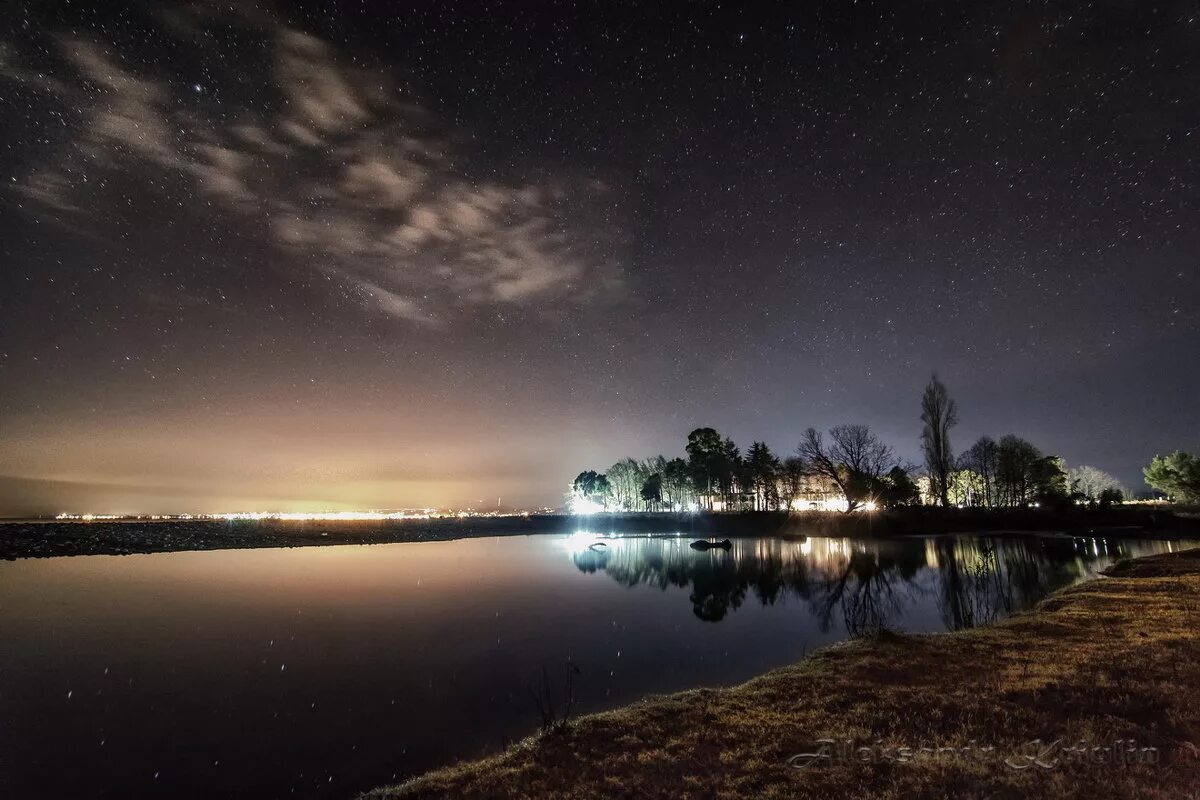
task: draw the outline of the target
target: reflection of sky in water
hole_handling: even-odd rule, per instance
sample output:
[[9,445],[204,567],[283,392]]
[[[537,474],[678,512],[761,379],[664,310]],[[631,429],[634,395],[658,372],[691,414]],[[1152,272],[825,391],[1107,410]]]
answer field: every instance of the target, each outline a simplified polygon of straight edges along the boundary
[[0,564],[0,796],[218,796],[244,794],[345,797],[360,789],[464,756],[477,755],[533,731],[538,719],[527,689],[544,663],[555,676],[569,654],[582,670],[576,692],[583,711],[612,707],[654,692],[736,683],[848,634],[884,625],[922,632],[982,623],[1026,607],[1048,592],[1122,557],[1180,547],[1166,543],[1030,538],[863,540],[734,540],[730,550],[693,551],[687,538],[608,538],[586,532],[571,536],[510,537],[434,543],[30,560]]

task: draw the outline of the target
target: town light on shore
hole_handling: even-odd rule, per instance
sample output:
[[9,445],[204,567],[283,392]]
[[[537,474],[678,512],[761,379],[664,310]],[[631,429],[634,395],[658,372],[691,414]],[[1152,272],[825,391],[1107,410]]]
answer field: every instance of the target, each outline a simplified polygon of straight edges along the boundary
[[392,511],[333,511],[311,512],[249,511],[213,513],[147,514],[124,514],[62,513],[56,515],[55,520],[88,522],[101,521],[273,521],[297,522],[314,521],[323,522],[411,520],[425,520],[445,518],[493,517],[527,517],[534,513],[552,513],[552,508],[540,508],[532,511],[526,510],[503,511],[447,510],[432,508]]
[[410,519],[428,519],[441,516],[436,509],[424,509],[414,511],[410,510],[395,512],[359,511],[318,512],[233,512],[211,515],[215,519],[256,521],[261,520],[296,521],[376,521]]

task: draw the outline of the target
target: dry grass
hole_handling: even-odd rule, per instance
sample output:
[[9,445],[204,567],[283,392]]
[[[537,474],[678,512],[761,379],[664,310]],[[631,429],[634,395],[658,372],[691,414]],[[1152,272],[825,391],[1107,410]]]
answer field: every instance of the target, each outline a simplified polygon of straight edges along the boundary
[[[372,791],[369,798],[959,798],[1200,798],[1200,730],[1200,550],[1118,564],[1109,576],[1058,592],[1034,609],[993,627],[945,635],[885,635],[832,646],[800,662],[727,690],[703,689],[650,699],[619,710],[581,718],[561,732],[533,737],[495,757],[436,771],[401,785]],[[785,763],[793,754],[815,751],[823,738],[897,747],[992,745],[1000,755],[985,761],[919,756],[910,763],[824,763],[796,770]],[[1102,745],[1129,739],[1157,750],[1158,764],[1061,763],[1055,768],[1012,769],[1002,759],[1021,759],[1031,739],[1058,739]]]

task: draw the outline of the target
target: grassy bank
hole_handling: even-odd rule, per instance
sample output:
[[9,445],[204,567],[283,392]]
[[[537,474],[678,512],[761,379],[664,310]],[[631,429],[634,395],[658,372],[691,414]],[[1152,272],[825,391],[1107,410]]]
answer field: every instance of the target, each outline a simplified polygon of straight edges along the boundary
[[[993,627],[942,635],[882,635],[829,647],[798,663],[730,689],[692,691],[647,700],[616,711],[584,717],[559,730],[536,736],[493,758],[449,768],[365,796],[371,798],[622,797],[761,798],[935,798],[1196,798],[1200,785],[1200,613],[1200,550],[1121,563],[1106,577],[1060,591],[1032,610]],[[858,763],[854,752],[827,749],[831,760],[787,762],[795,754],[822,752],[821,739],[850,740],[856,747],[880,744],[868,763]],[[913,754],[907,764],[886,761],[900,747],[963,748],[973,743],[977,750]],[[1137,742],[1134,752],[1064,753],[1062,744],[1111,747],[1118,740]]]

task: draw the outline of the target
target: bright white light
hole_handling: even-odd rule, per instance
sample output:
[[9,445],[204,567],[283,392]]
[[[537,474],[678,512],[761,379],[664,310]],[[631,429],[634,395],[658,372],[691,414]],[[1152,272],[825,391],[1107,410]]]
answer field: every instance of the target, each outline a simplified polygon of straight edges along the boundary
[[605,512],[604,506],[581,496],[574,496],[570,502],[570,513],[577,515],[585,515]]
[[848,501],[843,497],[834,497],[815,500],[803,499],[794,499],[791,504],[792,510],[801,511],[834,511],[843,512],[848,510]]
[[558,545],[571,554],[578,554],[590,550],[594,551],[602,550],[609,545],[600,543],[603,535],[590,531],[578,531],[556,540]]

